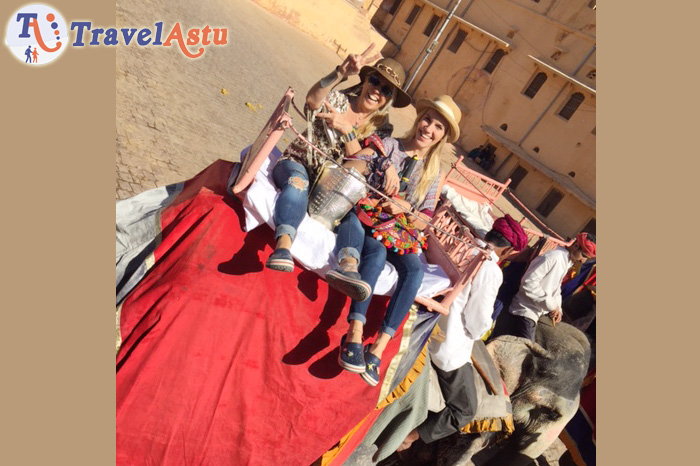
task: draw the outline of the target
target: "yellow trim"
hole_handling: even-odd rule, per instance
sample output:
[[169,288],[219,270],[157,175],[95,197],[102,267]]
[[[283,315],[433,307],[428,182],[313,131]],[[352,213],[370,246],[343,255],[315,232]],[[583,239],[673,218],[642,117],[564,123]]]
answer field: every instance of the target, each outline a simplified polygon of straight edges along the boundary
[[120,321],[122,306],[121,302],[116,310],[116,354],[118,354],[120,348],[122,343],[121,331],[120,326]]
[[[417,378],[420,374],[425,366],[427,350],[427,344],[416,359],[416,361],[406,376],[398,386],[383,400],[376,406],[375,410],[381,410],[405,394],[411,385]],[[355,435],[361,426],[365,423],[367,419],[372,413],[370,413],[364,418],[354,427],[332,448],[322,455],[320,466],[329,466],[348,443],[351,438]]]
[[[380,397],[380,401],[375,408],[375,410],[381,410],[407,393],[410,387],[421,373],[426,365],[427,349],[427,343],[422,349],[415,362],[404,378],[393,391],[383,398]],[[407,350],[412,328],[417,316],[417,306],[414,304],[411,309],[408,320],[404,326],[400,348],[398,353],[392,360],[390,368],[387,371],[382,389],[390,386],[389,382],[396,370],[396,367]],[[321,456],[319,466],[327,466],[331,464],[372,413],[370,413],[364,418],[343,437],[336,445]],[[437,332],[434,328],[433,333]]]
[[391,393],[383,400],[379,403],[375,409],[382,409],[406,394],[410,387],[422,372],[426,362],[427,345],[425,345],[413,365],[405,377]]
[[512,415],[509,414],[502,418],[475,420],[463,427],[462,426],[461,433],[499,432],[503,431],[508,434],[512,434],[514,431],[514,425]]
[[337,456],[343,449],[361,426],[364,424],[367,419],[372,413],[371,412],[364,418],[352,429],[332,448],[322,455],[320,463],[320,466],[326,466],[330,465]]
[[413,326],[417,318],[418,306],[414,303],[409,310],[409,315],[407,320],[403,327],[399,349],[390,362],[383,381],[378,399],[378,404],[389,395],[390,388],[400,362],[406,353],[409,345]]
[[578,466],[586,466],[586,463],[579,452],[577,444],[565,430],[560,433],[559,438],[565,446],[571,455],[573,462]]
[[[127,300],[126,296],[116,308],[116,354],[118,354],[122,343],[122,339],[120,323],[121,313],[123,302]],[[153,253],[152,251],[144,260],[145,268],[146,266],[145,272],[148,272],[155,264],[155,248]],[[161,233],[157,233],[155,238],[156,242],[156,249],[161,241]],[[160,223],[157,227],[161,228]]]

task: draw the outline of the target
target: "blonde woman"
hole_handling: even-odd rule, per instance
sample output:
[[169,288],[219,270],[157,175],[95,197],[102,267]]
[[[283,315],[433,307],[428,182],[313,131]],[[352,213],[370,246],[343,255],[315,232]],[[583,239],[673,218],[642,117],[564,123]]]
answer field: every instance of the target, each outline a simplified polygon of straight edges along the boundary
[[[313,121],[313,141],[316,146],[340,163],[345,156],[357,153],[361,150],[364,139],[376,133],[380,137],[389,137],[393,128],[388,122],[388,111],[393,106],[399,108],[409,105],[412,99],[401,89],[405,79],[405,71],[399,63],[389,58],[380,59],[373,65],[367,65],[377,59],[379,55],[370,56],[373,44],[361,54],[351,54],[336,69],[313,86],[307,94],[305,111],[309,120]],[[275,270],[289,272],[294,271],[294,264],[290,249],[308,206],[309,187],[318,175],[325,160],[315,152],[310,152],[303,140],[297,139],[290,144],[273,169],[273,180],[280,193],[275,206],[273,215],[276,244],[275,250],[267,260],[266,267]],[[357,74],[361,78],[360,84],[341,91],[331,90],[350,76]]]
[[[328,285],[353,298],[348,318],[349,328],[341,343],[339,363],[344,369],[361,374],[367,383],[373,386],[379,384],[379,366],[383,352],[411,307],[423,278],[423,271],[418,254],[390,249],[374,237],[370,228],[362,225],[355,211],[351,211],[343,220],[337,229],[336,253],[341,268],[327,273]],[[412,210],[411,219],[416,229],[422,230],[433,215],[439,195],[438,189],[441,154],[444,144],[458,139],[461,112],[450,96],[443,95],[432,100],[424,99],[417,103],[417,117],[411,130],[403,139],[387,138],[382,140],[385,157],[370,149],[365,149],[352,158],[362,162],[350,162],[366,174],[369,169],[368,181],[393,199],[399,206],[385,200],[381,205],[382,211],[393,215],[405,210]],[[374,342],[363,349],[362,342],[366,314],[374,287],[387,261],[394,265],[398,273],[398,281],[387,308],[378,336]]]

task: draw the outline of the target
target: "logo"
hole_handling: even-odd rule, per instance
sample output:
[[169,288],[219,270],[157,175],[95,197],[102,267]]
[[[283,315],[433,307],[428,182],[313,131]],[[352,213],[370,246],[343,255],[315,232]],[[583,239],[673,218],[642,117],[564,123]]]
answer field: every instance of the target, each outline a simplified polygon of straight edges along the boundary
[[6,43],[16,57],[28,65],[41,65],[49,63],[57,58],[65,50],[68,39],[68,31],[66,23],[60,14],[52,8],[44,5],[36,4],[23,7],[12,16],[7,29]]
[[[73,21],[69,28],[59,13],[49,6],[37,4],[23,7],[12,16],[7,29],[6,42],[14,55],[27,65],[40,65],[48,63],[57,58],[66,48],[71,47],[80,49],[86,46],[104,46],[131,45],[143,47],[150,46],[170,47],[176,45],[184,56],[191,59],[199,58],[204,54],[206,46],[219,46],[227,44],[227,28],[211,28],[208,24],[203,27],[184,30],[177,21],[168,32],[161,21],[154,22],[153,28],[148,27],[138,28],[134,27],[114,28],[93,27],[91,21]],[[73,31],[74,39],[72,43],[68,36],[69,31]]]

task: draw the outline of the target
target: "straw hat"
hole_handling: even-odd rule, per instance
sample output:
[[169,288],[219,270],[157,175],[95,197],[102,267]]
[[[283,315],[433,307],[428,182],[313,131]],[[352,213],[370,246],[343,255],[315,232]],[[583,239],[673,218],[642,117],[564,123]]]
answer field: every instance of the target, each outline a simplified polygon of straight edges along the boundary
[[364,66],[360,71],[359,75],[362,82],[364,82],[366,76],[369,72],[373,71],[381,75],[389,83],[395,86],[398,92],[392,105],[397,108],[407,107],[411,102],[411,97],[406,93],[402,89],[406,76],[404,69],[400,63],[391,58],[382,58],[373,65]]
[[461,112],[459,108],[452,98],[448,95],[441,95],[432,100],[426,99],[422,99],[417,102],[416,107],[417,113],[426,108],[432,108],[441,114],[447,121],[451,130],[451,135],[447,142],[452,143],[459,139],[460,134],[459,123],[461,119]]

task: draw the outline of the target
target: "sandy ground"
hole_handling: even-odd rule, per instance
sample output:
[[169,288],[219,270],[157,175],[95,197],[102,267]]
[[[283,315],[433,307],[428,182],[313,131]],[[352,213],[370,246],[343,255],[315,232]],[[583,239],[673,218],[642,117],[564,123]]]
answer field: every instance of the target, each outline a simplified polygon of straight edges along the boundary
[[[116,199],[123,199],[152,188],[185,180],[193,176],[217,159],[238,161],[240,152],[254,140],[289,85],[297,91],[297,102],[302,102],[307,88],[343,60],[322,43],[301,32],[249,0],[204,0],[196,4],[182,0],[145,0],[138,2],[118,0],[116,6],[118,27],[153,24],[155,18],[164,21],[166,28],[179,21],[183,28],[210,26],[228,28],[228,46],[208,47],[202,57],[194,60],[187,58],[175,47],[121,47],[117,49],[116,178]],[[409,129],[416,111],[410,107],[393,112],[392,117],[396,135],[401,135]],[[519,220],[523,216],[507,201],[501,199],[496,206]],[[563,449],[560,441],[546,456],[550,465],[554,466]],[[359,19],[352,24],[357,28],[370,28],[368,21]],[[447,165],[463,150],[456,148],[444,161]],[[293,138],[288,131],[278,145],[285,147]],[[294,113],[294,125],[303,130],[303,123]],[[470,168],[480,169],[468,160]]]

